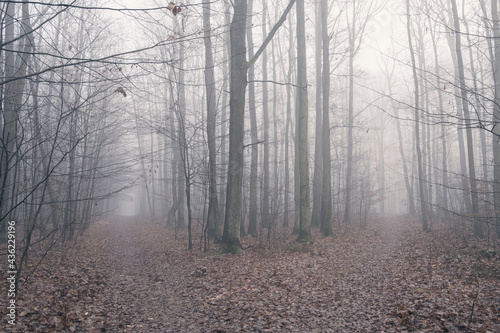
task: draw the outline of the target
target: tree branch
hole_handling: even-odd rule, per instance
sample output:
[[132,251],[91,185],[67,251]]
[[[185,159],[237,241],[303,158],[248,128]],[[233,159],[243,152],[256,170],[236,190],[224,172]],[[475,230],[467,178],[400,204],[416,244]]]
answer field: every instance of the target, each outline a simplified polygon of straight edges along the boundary
[[274,36],[277,31],[280,27],[285,21],[288,14],[293,6],[295,2],[295,0],[291,0],[287,7],[286,8],[278,22],[276,23],[266,38],[253,57],[247,64],[247,68],[249,68],[254,65],[257,60]]

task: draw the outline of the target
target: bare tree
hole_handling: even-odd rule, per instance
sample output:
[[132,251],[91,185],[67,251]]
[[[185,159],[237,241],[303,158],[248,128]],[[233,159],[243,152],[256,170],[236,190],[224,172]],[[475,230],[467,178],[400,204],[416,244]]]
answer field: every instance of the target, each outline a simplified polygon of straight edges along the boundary
[[417,159],[418,174],[421,214],[421,218],[422,226],[424,231],[429,231],[427,208],[427,204],[425,200],[424,187],[424,183],[425,181],[423,173],[420,138],[420,128],[419,87],[415,57],[412,40],[411,32],[410,9],[410,1],[406,1],[407,18],[406,22],[407,26],[407,34],[411,59],[414,88],[414,103],[415,125],[415,140]]
[[494,60],[492,58],[494,79],[494,92],[493,115],[493,137],[494,169],[494,203],[496,218],[496,227],[497,237],[500,238],[500,126],[498,125],[500,122],[500,21],[498,13],[498,0],[492,0],[491,5],[491,9],[493,25],[494,47]]
[[205,79],[206,91],[207,113],[207,135],[209,154],[209,189],[208,222],[209,233],[215,240],[219,240],[220,236],[219,208],[217,190],[216,150],[216,98],[216,94],[214,70],[214,64],[211,37],[210,10],[210,0],[203,0],[203,18],[204,34],[205,56]]
[[230,28],[231,62],[230,105],[230,130],[229,138],[230,144],[229,153],[228,180],[226,202],[226,209],[222,242],[221,252],[241,253],[240,233],[242,194],[243,158],[244,110],[246,85],[247,81],[247,72],[249,67],[254,65],[257,60],[272,39],[276,32],[285,20],[295,1],[291,0],[289,4],[278,21],[273,27],[268,35],[253,57],[247,63],[246,58],[245,31],[246,25],[247,4],[246,0],[235,1],[234,13]]
[[299,177],[300,187],[300,194],[299,207],[295,207],[300,217],[300,226],[297,241],[302,242],[308,242],[312,241],[311,230],[311,221],[309,183],[308,140],[308,112],[307,89],[307,61],[306,57],[305,24],[304,0],[298,0],[296,9],[297,15],[297,94],[296,117],[297,124],[296,143],[296,159],[298,158]]
[[478,218],[479,212],[478,195],[477,182],[475,168],[473,142],[471,123],[468,100],[467,88],[465,82],[464,66],[461,48],[461,34],[458,13],[456,4],[456,0],[451,0],[455,33],[455,42],[456,46],[455,49],[457,56],[457,61],[462,104],[466,127],[468,161],[469,171],[470,191],[472,206],[472,216],[474,223],[474,236],[482,238],[484,237],[484,233],[481,222]]
[[332,197],[331,168],[330,133],[330,120],[329,116],[330,108],[330,57],[329,53],[330,37],[328,34],[328,4],[327,0],[321,0],[321,22],[323,62],[322,75],[322,89],[323,93],[322,106],[322,149],[323,174],[322,181],[321,214],[321,232],[326,236],[333,235]]

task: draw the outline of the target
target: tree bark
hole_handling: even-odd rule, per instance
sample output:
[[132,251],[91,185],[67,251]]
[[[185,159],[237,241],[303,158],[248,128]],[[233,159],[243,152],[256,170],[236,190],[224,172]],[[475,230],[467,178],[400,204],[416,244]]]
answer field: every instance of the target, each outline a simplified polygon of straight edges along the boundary
[[322,172],[323,168],[322,155],[322,143],[323,139],[321,134],[323,117],[322,112],[322,72],[321,74],[322,65],[321,61],[322,55],[322,33],[321,0],[315,0],[315,56],[316,78],[316,87],[315,91],[316,97],[315,112],[316,116],[315,127],[315,141],[314,164],[313,187],[313,193],[311,225],[313,227],[319,227],[321,223],[322,191],[322,185],[323,177]]
[[[263,164],[263,185],[261,202],[262,218],[262,224],[264,228],[270,228],[270,208],[269,204],[270,196],[270,179],[269,134],[269,117],[268,94],[268,88],[267,83],[268,75],[267,71],[268,71],[267,63],[268,59],[266,49],[262,54],[262,60],[263,90],[263,105],[262,109],[263,113],[263,135],[264,139]],[[267,35],[266,4],[264,0],[263,6],[264,5],[263,15],[262,32],[263,36]]]
[[328,4],[327,0],[321,0],[321,27],[323,60],[322,83],[323,98],[322,99],[322,128],[321,132],[322,138],[322,186],[321,209],[321,231],[323,235],[328,236],[333,235],[332,197],[331,182],[331,162],[330,139],[329,101],[330,93],[330,65],[329,44],[330,40],[328,34]]
[[498,12],[498,0],[492,0],[491,6],[493,26],[494,42],[494,59],[493,63],[494,75],[494,91],[493,116],[493,136],[494,170],[494,202],[496,221],[496,230],[497,236],[500,240],[500,22]]
[[16,146],[18,137],[18,123],[23,101],[22,101],[25,82],[25,76],[29,59],[31,55],[33,41],[32,30],[29,11],[29,2],[22,2],[21,34],[25,36],[20,44],[21,50],[15,50],[15,7],[15,3],[8,3],[4,20],[4,29],[5,33],[3,41],[5,57],[4,64],[4,81],[8,81],[3,88],[3,126],[1,134],[2,140],[2,146],[0,154],[0,242],[5,241],[6,223],[7,218],[12,219],[9,212],[12,206],[7,203],[14,198],[9,196],[15,193],[15,183],[13,175],[13,171],[17,162]]
[[484,233],[482,224],[479,218],[479,212],[477,182],[475,171],[474,152],[470,113],[468,106],[468,99],[467,88],[465,84],[464,64],[463,63],[461,48],[461,36],[459,18],[456,4],[456,0],[451,0],[454,21],[455,37],[459,79],[463,110],[466,126],[467,148],[468,155],[469,177],[471,191],[472,215],[474,226],[474,235],[477,237],[484,238]]
[[215,132],[216,128],[216,94],[214,68],[214,63],[212,50],[211,31],[210,17],[211,13],[210,8],[210,0],[203,0],[203,25],[204,35],[205,57],[205,77],[207,112],[207,136],[209,155],[209,205],[208,210],[209,212],[207,222],[209,235],[215,240],[219,242],[220,238],[219,207],[217,189],[216,150],[216,136]]
[[228,180],[226,200],[226,207],[221,252],[238,253],[242,252],[240,237],[241,209],[243,165],[244,110],[245,106],[245,93],[247,81],[246,51],[245,38],[247,7],[247,0],[234,0],[234,12],[230,28],[231,65],[230,88],[230,104],[229,153]]
[[[251,131],[251,142],[252,140],[251,153],[250,180],[249,215],[248,233],[256,238],[257,234],[257,216],[258,211],[257,198],[258,176],[258,136],[256,111],[255,94],[255,71],[253,66],[248,68],[249,92],[249,108]],[[248,11],[250,14],[247,19],[247,28],[248,54],[250,59],[252,59],[254,55],[254,48],[252,28],[252,18],[253,0],[249,0],[248,5]]]
[[297,142],[296,153],[299,158],[300,194],[299,210],[300,220],[300,226],[297,242],[312,242],[310,220],[311,222],[310,202],[308,148],[308,112],[307,89],[307,65],[306,50],[305,25],[304,0],[297,0],[297,88],[298,102],[296,107],[297,111]]
[[422,167],[422,160],[420,144],[420,127],[419,111],[420,113],[419,104],[419,90],[415,57],[411,36],[410,13],[410,5],[409,0],[406,1],[407,17],[407,34],[411,58],[414,87],[414,103],[415,125],[415,141],[417,157],[417,162],[420,200],[421,212],[421,218],[422,226],[424,231],[429,231],[427,211],[427,205],[425,201],[424,188],[424,177]]
[[[284,212],[283,223],[284,227],[289,227],[290,193],[290,176],[289,153],[290,149],[289,144],[292,113],[291,111],[292,107],[291,96],[291,87],[289,83],[286,87],[286,115],[285,136],[284,140],[285,144],[285,183],[284,206],[285,214]],[[288,61],[287,82],[290,83],[292,82],[292,72],[294,61],[294,56],[292,44],[293,42],[292,34],[293,35],[291,19],[290,18],[289,33],[289,46]]]

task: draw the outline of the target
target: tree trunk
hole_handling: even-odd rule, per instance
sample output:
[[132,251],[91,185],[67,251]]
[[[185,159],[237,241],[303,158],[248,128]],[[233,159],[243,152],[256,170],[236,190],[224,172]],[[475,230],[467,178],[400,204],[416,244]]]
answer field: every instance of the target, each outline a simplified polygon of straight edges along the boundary
[[[444,120],[441,124],[441,142],[442,150],[441,154],[442,162],[441,166],[442,170],[441,187],[442,187],[441,198],[441,202],[437,203],[441,205],[441,207],[447,215],[448,213],[448,178],[447,154],[446,136]],[[437,91],[438,96],[439,114],[444,115],[444,109],[442,93],[441,89],[442,85],[437,46],[437,42],[434,33],[431,32],[434,55],[435,71]]]
[[[257,196],[258,174],[258,139],[257,122],[255,96],[255,83],[253,82],[255,79],[255,71],[253,65],[248,69],[249,91],[249,108],[251,131],[251,139],[252,143],[251,148],[250,186],[249,209],[249,218],[248,233],[256,238],[257,235],[257,217],[258,213]],[[247,26],[248,54],[250,59],[252,59],[254,55],[254,48],[252,28],[252,18],[253,0],[249,0],[248,7],[248,11],[250,14],[247,19]]]
[[[221,159],[220,161],[221,169],[220,173],[221,177],[220,186],[220,200],[219,202],[220,206],[219,213],[222,214],[225,210],[226,195],[227,155],[227,147],[226,132],[227,128],[226,124],[228,104],[227,102],[228,98],[228,92],[229,73],[230,69],[229,62],[230,47],[228,43],[225,43],[223,50],[223,59],[225,60],[223,66],[223,78],[224,78],[221,90],[222,94],[221,115],[221,151],[220,155]],[[224,0],[224,19],[226,26],[229,26],[231,21],[230,12],[230,5],[227,0]],[[225,40],[229,40],[229,31],[225,31],[224,36]],[[219,222],[222,226],[222,216],[220,216]]]
[[427,210],[427,205],[425,201],[424,188],[424,178],[422,164],[422,160],[420,144],[420,127],[419,111],[420,113],[419,104],[419,93],[418,84],[417,71],[414,52],[411,35],[410,22],[410,7],[409,0],[406,1],[407,13],[407,35],[408,39],[411,58],[415,94],[414,95],[415,130],[415,141],[417,157],[417,163],[419,183],[419,189],[421,209],[421,218],[422,226],[424,231],[429,231],[428,223]]
[[[285,144],[285,178],[284,211],[285,209],[283,224],[285,227],[289,227],[289,215],[290,205],[289,201],[290,193],[290,173],[289,156],[290,146],[289,142],[290,136],[290,130],[292,114],[291,109],[292,109],[291,94],[291,87],[289,83],[286,87],[286,94],[287,98],[286,107],[286,115],[285,136],[284,140]],[[289,28],[289,48],[288,61],[287,82],[290,83],[292,82],[292,71],[295,58],[293,52],[294,48],[292,47],[293,39],[292,37],[293,33],[292,28],[291,17],[289,20],[290,23]]]
[[323,88],[322,109],[323,113],[322,122],[322,167],[323,171],[322,176],[321,218],[321,231],[323,235],[328,236],[333,235],[332,197],[331,182],[331,162],[330,139],[329,101],[330,93],[330,60],[329,49],[328,22],[328,4],[327,0],[321,0],[321,22],[323,62],[322,84]]
[[492,0],[491,8],[492,12],[493,29],[494,37],[494,60],[493,64],[494,74],[494,89],[493,118],[493,137],[494,169],[494,203],[496,219],[496,227],[497,237],[500,238],[500,24],[498,12],[498,0]]
[[297,88],[298,102],[296,107],[297,111],[297,142],[296,153],[299,158],[300,196],[299,212],[300,218],[300,227],[297,241],[302,242],[312,242],[310,220],[311,222],[310,202],[308,148],[308,112],[307,89],[307,66],[306,49],[305,26],[304,0],[297,0]]
[[346,173],[345,198],[345,207],[343,220],[345,224],[349,223],[351,218],[352,183],[353,161],[353,140],[354,112],[353,108],[354,98],[354,53],[355,23],[355,19],[353,18],[352,32],[350,29],[349,48],[349,100],[348,105],[347,144],[348,144]]
[[316,77],[316,87],[315,91],[316,97],[316,102],[315,106],[316,110],[315,133],[314,173],[313,178],[313,202],[311,222],[311,227],[319,227],[321,223],[322,191],[322,187],[323,177],[322,172],[323,168],[322,155],[322,147],[321,147],[323,139],[321,134],[322,128],[322,79],[321,70],[322,66],[321,62],[322,54],[322,50],[321,3],[320,5],[321,0],[315,0],[315,55]]
[[208,209],[209,213],[207,222],[208,224],[208,233],[214,240],[219,241],[220,237],[219,208],[217,190],[216,150],[216,137],[215,133],[216,127],[216,94],[214,70],[214,63],[212,49],[210,15],[210,0],[203,0],[203,22],[205,54],[205,80],[206,92],[207,114],[207,135],[209,155],[209,205]]
[[465,84],[464,64],[463,63],[461,48],[461,34],[458,13],[456,4],[456,0],[451,0],[454,22],[455,36],[456,50],[458,66],[459,79],[461,94],[463,111],[466,125],[467,149],[468,154],[469,176],[471,192],[472,211],[474,227],[474,235],[477,237],[484,238],[484,233],[481,222],[479,218],[478,192],[477,187],[477,181],[475,173],[474,151],[473,146],[473,142],[470,113],[468,106],[468,99],[467,88]]
[[14,177],[12,173],[17,163],[17,156],[16,152],[17,148],[18,122],[23,102],[23,94],[25,82],[25,76],[29,59],[31,55],[33,41],[29,10],[29,2],[23,2],[22,7],[21,33],[25,37],[21,39],[20,50],[15,50],[15,13],[15,3],[7,3],[6,14],[4,18],[5,33],[2,42],[4,46],[4,81],[13,80],[6,83],[3,88],[3,103],[2,107],[3,121],[3,126],[1,134],[2,138],[2,148],[0,152],[0,243],[5,241],[6,224],[7,218],[12,220],[10,210],[12,206],[7,203],[14,198],[9,196],[15,193],[15,184]]
[[[269,117],[268,94],[268,87],[266,82],[268,78],[267,55],[267,51],[262,52],[262,60],[263,90],[263,131],[264,141],[263,164],[263,185],[261,202],[262,218],[262,226],[266,229],[271,227],[269,202],[270,198],[270,171],[269,142]],[[265,36],[267,35],[266,4],[264,0],[263,20],[262,27],[262,35]]]
[[234,12],[230,28],[231,61],[230,88],[230,105],[229,152],[228,183],[227,188],[225,217],[221,252],[237,253],[241,253],[240,234],[243,163],[244,112],[245,104],[245,94],[247,77],[245,34],[247,9],[247,0],[234,0]]

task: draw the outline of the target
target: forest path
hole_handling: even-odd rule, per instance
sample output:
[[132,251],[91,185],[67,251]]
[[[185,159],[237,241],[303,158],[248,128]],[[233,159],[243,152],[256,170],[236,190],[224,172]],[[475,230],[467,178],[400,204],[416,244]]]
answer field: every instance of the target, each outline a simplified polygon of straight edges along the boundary
[[[180,232],[181,239],[175,240],[172,229],[151,223],[141,223],[131,218],[116,218],[95,226],[93,232],[107,239],[107,246],[103,251],[108,287],[104,303],[107,310],[103,328],[109,332],[355,332],[452,331],[472,327],[468,321],[475,284],[466,279],[458,280],[455,273],[449,274],[430,265],[428,245],[432,239],[429,234],[422,233],[418,221],[403,217],[374,216],[365,228],[352,227],[345,233],[340,232],[334,237],[322,237],[317,230],[313,231],[314,245],[298,245],[288,230],[282,230],[271,248],[260,248],[258,240],[248,237],[243,239],[244,246],[249,246],[243,255],[216,255],[213,251],[205,254],[197,248],[199,239],[194,242],[195,249],[188,251],[185,230]],[[486,315],[477,320],[477,326],[494,325]],[[487,299],[494,307],[496,294]],[[488,286],[484,280],[485,290],[499,290]],[[194,274],[199,267],[206,273]],[[492,286],[499,286],[495,279]]]
[[166,251],[164,246],[154,249],[157,244],[149,244],[149,233],[161,228],[157,225],[151,226],[141,225],[135,218],[125,217],[115,217],[102,232],[107,233],[109,238],[109,248],[105,255],[109,264],[107,268],[110,287],[109,294],[106,299],[108,311],[106,321],[107,331],[144,332],[164,332],[176,329],[172,318],[184,325],[184,329],[178,329],[183,332],[190,325],[182,320],[183,313],[194,307],[190,299],[182,296],[185,285],[179,277],[183,275],[179,270],[183,267],[172,265],[164,255]]
[[[249,251],[239,260],[233,256],[192,256],[179,244],[172,244],[172,235],[166,235],[166,229],[157,225],[140,224],[134,218],[113,218],[100,227],[109,240],[109,249],[105,252],[111,293],[106,298],[109,310],[106,321],[108,330],[147,332],[176,331],[205,331],[206,327],[220,327],[221,331],[226,331],[225,326],[235,315],[242,326],[238,329],[252,331],[252,327],[264,328],[279,318],[286,318],[291,322],[281,321],[282,329],[315,330],[317,325],[340,329],[350,329],[352,323],[359,327],[360,317],[369,309],[375,312],[382,302],[388,302],[388,298],[392,298],[393,292],[390,288],[394,270],[398,269],[397,258],[400,254],[401,233],[404,227],[399,219],[382,219],[361,234],[349,232],[336,240],[320,239],[310,248],[296,249],[294,244],[284,253],[256,249],[254,255]],[[224,274],[211,283],[191,275],[197,267],[207,267],[210,275]],[[323,318],[327,322],[317,321],[325,310],[332,307],[343,313],[332,324],[331,319]],[[234,304],[223,304],[234,297],[248,302],[247,307],[231,309]],[[281,316],[264,320],[265,315],[278,309],[284,310]],[[251,314],[262,306],[270,308],[262,318]],[[301,304],[293,296],[294,291],[309,300]],[[347,299],[351,303],[349,307],[342,306]],[[379,317],[369,317],[370,324]],[[285,259],[290,259],[293,264],[288,266]],[[279,304],[277,297],[283,297],[283,303]],[[311,307],[309,302],[317,305]],[[299,312],[296,319],[292,317]]]

